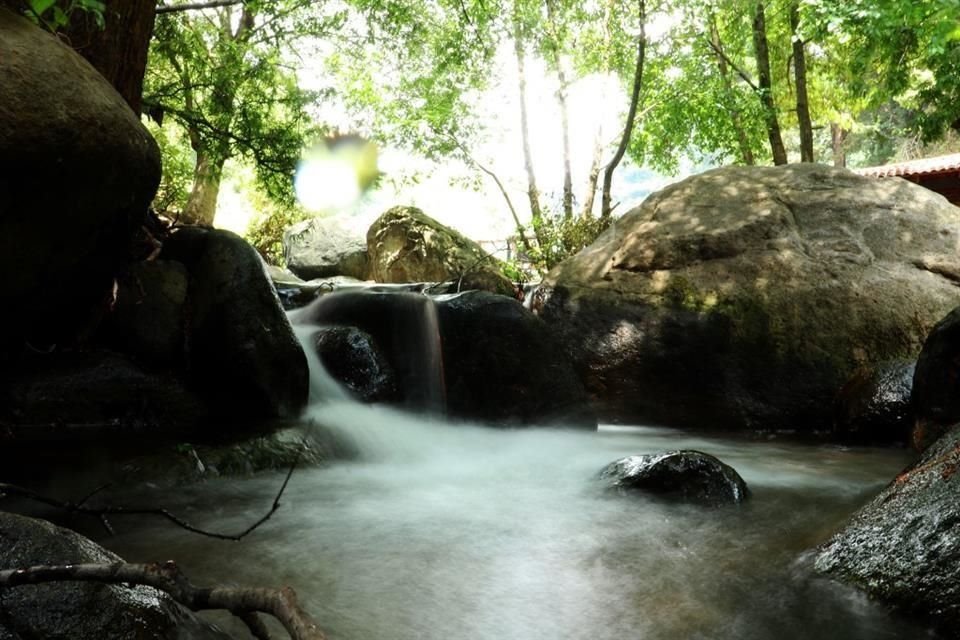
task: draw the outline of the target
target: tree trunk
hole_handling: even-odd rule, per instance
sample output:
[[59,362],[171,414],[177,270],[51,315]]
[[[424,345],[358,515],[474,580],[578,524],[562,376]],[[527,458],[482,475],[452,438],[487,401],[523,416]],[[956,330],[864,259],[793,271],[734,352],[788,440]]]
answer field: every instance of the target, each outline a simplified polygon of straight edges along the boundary
[[518,73],[518,84],[520,101],[521,135],[524,163],[527,176],[528,188],[527,192],[532,216],[534,230],[539,240],[539,229],[542,218],[542,210],[540,204],[540,197],[535,174],[530,143],[529,126],[527,106],[524,52],[521,27],[518,20],[515,26],[514,42]]
[[721,40],[719,30],[716,24],[715,16],[711,15],[709,21],[710,37],[724,88],[724,92],[731,101],[730,118],[737,140],[741,162],[748,167],[756,163],[747,133],[744,127],[740,111],[734,105],[735,96],[730,76],[730,70],[726,58],[721,53],[723,49],[723,44]]
[[586,219],[592,217],[598,180],[601,168],[602,154],[602,124],[597,127],[594,140],[593,151],[586,187],[584,202],[581,211],[581,218]]
[[798,119],[801,156],[801,162],[814,162],[813,130],[809,107],[807,87],[807,73],[805,56],[804,43],[798,32],[799,24],[799,4],[795,1],[790,8],[790,21],[793,38],[793,53],[796,95],[796,110]]
[[831,142],[833,161],[833,166],[842,168],[846,167],[846,157],[844,145],[849,132],[837,123],[831,123]]
[[765,20],[765,10],[763,0],[759,0],[755,6],[753,25],[753,37],[758,75],[758,85],[759,97],[763,109],[768,136],[775,165],[788,164],[787,155],[782,139],[773,93],[768,44]]
[[631,138],[634,126],[640,98],[645,60],[646,42],[646,34],[645,27],[646,19],[645,0],[638,0],[639,14],[639,29],[636,63],[629,109],[622,137],[613,159],[605,166],[601,206],[601,219],[608,219],[612,213],[611,191],[613,174],[623,157]]
[[546,0],[545,4],[551,33],[549,39],[552,44],[552,49],[559,85],[557,97],[561,118],[561,130],[563,150],[563,168],[564,172],[562,205],[565,220],[573,217],[573,196],[570,143],[569,136],[569,116],[567,102],[567,96],[568,84],[564,70],[561,57],[560,36],[556,19],[553,0]]
[[213,226],[224,164],[224,160],[214,158],[203,151],[198,151],[194,174],[194,180],[192,189],[182,213],[182,222],[205,226]]
[[104,14],[105,28],[101,29],[90,15],[80,11],[74,11],[65,34],[71,46],[89,61],[118,91],[135,113],[140,114],[143,85],[149,45],[152,36],[157,2],[153,0],[106,0]]

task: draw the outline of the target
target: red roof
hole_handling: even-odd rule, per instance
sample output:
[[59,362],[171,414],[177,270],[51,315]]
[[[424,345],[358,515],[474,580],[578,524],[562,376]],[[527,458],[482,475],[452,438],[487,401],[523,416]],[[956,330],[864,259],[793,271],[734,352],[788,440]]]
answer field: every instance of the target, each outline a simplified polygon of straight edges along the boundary
[[882,177],[930,175],[951,172],[960,171],[960,153],[908,161],[867,168],[853,169],[853,172],[863,176]]

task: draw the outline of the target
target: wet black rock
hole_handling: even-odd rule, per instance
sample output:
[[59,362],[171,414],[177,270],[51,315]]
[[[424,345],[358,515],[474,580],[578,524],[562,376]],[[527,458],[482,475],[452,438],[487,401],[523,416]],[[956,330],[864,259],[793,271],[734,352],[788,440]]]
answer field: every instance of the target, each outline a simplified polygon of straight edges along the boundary
[[960,428],[955,427],[926,451],[920,460],[905,470],[871,502],[856,513],[847,525],[820,549],[815,565],[818,570],[859,587],[870,595],[902,611],[927,618],[947,630],[945,637],[957,637],[956,629],[960,622],[960,474]]
[[913,422],[911,397],[915,367],[914,361],[893,361],[857,371],[840,390],[835,405],[835,416],[834,431],[841,438],[847,441],[870,443],[904,443],[908,441]]
[[329,374],[346,387],[358,399],[366,403],[383,402],[397,402],[400,398],[395,374],[385,355],[369,334],[354,327],[335,326],[319,328],[312,341],[318,356]]
[[734,504],[743,502],[751,495],[745,482],[733,468],[711,455],[692,450],[682,450],[663,453],[631,456],[612,462],[599,475],[610,490],[623,494],[634,492],[648,494],[678,502],[711,505]]
[[[102,640],[117,639],[160,640],[229,640],[229,636],[202,620],[167,596],[151,588],[76,582],[59,582],[3,589],[0,593],[0,639],[42,638],[46,640]],[[121,562],[120,558],[78,534],[41,520],[0,512],[0,568],[19,568],[37,565]]]
[[915,414],[915,421],[912,436],[913,445],[921,451],[935,441],[951,426],[960,422],[960,306],[951,312],[936,325],[927,338],[918,359],[913,382],[912,400]]
[[435,297],[443,349],[443,365],[446,385],[448,414],[452,416],[502,426],[530,425],[555,426],[595,429],[597,423],[586,392],[558,341],[548,330],[544,322],[513,298],[481,291],[468,292]]

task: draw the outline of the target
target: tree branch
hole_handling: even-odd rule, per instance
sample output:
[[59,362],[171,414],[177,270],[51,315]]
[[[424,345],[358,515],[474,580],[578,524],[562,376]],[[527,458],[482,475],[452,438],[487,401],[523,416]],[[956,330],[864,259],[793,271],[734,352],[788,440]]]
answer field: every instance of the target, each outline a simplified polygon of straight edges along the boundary
[[751,77],[738,65],[727,56],[720,46],[719,46],[709,38],[705,38],[707,43],[717,56],[733,69],[742,80],[755,92],[759,92],[760,90]]
[[81,564],[57,566],[35,566],[27,568],[0,571],[0,589],[26,585],[65,581],[99,582],[100,583],[149,586],[169,594],[174,600],[194,611],[217,609],[227,610],[242,618],[261,639],[266,630],[261,620],[250,617],[259,612],[270,614],[280,622],[293,640],[326,640],[326,636],[308,614],[300,607],[294,589],[287,587],[281,589],[261,588],[234,588],[222,587],[200,588],[190,583],[173,561],[164,563],[138,564],[121,563],[105,564]]
[[246,0],[213,0],[206,2],[202,2],[187,4],[163,6],[158,6],[156,12],[157,15],[174,13],[188,11],[198,10],[243,4]]

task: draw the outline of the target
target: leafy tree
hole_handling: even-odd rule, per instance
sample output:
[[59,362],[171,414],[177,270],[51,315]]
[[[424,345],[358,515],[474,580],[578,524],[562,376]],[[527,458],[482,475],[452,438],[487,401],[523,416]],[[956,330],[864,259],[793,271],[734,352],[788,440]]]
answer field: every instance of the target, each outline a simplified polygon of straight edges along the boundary
[[319,133],[307,110],[320,96],[300,89],[292,69],[292,50],[307,37],[325,35],[342,23],[342,14],[323,12],[307,0],[249,0],[241,4],[190,11],[165,11],[158,15],[147,77],[145,103],[148,113],[159,120],[169,117],[182,127],[195,155],[192,188],[183,209],[183,221],[210,225],[213,221],[225,161],[239,155],[255,163],[259,184],[277,201],[292,203],[292,176],[305,141]]

